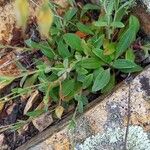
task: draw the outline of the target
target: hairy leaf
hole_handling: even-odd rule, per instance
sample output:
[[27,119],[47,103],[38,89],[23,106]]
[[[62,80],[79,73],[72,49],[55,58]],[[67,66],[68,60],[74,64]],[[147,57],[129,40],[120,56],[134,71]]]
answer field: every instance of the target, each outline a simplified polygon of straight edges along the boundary
[[110,79],[110,69],[106,69],[108,70],[101,71],[99,72],[94,82],[92,89],[93,92],[96,92],[102,89],[109,83]]

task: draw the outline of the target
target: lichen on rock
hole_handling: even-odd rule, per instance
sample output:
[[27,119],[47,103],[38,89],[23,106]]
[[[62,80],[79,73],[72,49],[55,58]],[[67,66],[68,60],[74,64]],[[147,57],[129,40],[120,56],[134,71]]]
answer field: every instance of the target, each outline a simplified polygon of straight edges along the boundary
[[[90,137],[85,140],[83,144],[77,144],[75,150],[123,150],[124,148],[125,142],[125,138],[126,128],[117,128],[114,130],[110,129],[106,132],[102,134],[98,133],[97,135],[93,136]],[[129,127],[129,131],[128,133],[126,147],[127,145],[127,150],[150,150],[150,141],[146,132],[144,132],[143,128],[139,126],[131,126]]]

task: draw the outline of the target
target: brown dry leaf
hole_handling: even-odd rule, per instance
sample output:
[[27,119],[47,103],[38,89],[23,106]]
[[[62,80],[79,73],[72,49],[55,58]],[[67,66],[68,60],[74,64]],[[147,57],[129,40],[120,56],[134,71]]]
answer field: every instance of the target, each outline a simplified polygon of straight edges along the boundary
[[37,16],[37,20],[39,28],[40,33],[45,36],[48,37],[49,37],[49,31],[51,26],[53,22],[53,14],[48,4],[48,0],[44,0],[44,2],[40,8]]
[[11,115],[13,112],[13,111],[17,105],[15,104],[17,103],[12,103],[7,109],[6,111],[7,115]]
[[47,113],[43,114],[35,119],[32,120],[32,122],[35,127],[36,128],[41,132],[53,123],[53,119],[51,114]]
[[17,67],[15,63],[16,62],[13,62],[11,61],[16,59],[16,56],[12,53],[11,52],[9,53],[5,56],[0,59],[0,75],[12,77],[18,76],[20,73],[20,71]]
[[3,109],[4,105],[4,103],[0,101],[0,113]]
[[30,97],[28,100],[28,101],[24,109],[24,114],[26,114],[33,105],[38,98],[39,94],[40,93],[36,90]]
[[80,31],[77,31],[75,34],[79,36],[80,38],[85,39],[87,35],[87,34],[84,33]]
[[62,115],[64,111],[64,108],[61,106],[57,106],[55,109],[55,113],[58,118],[61,119]]
[[54,0],[54,4],[55,3],[60,6],[62,7],[60,8],[67,8],[69,5],[68,0]]

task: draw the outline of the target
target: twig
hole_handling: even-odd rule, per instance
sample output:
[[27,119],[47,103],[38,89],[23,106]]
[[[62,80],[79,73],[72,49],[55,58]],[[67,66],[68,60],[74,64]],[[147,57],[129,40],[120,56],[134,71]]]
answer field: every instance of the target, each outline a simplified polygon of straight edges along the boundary
[[126,79],[126,83],[128,86],[129,87],[128,92],[128,109],[127,122],[127,126],[125,134],[124,150],[127,150],[127,141],[129,129],[129,126],[131,114],[131,86],[132,76],[130,76],[130,73]]

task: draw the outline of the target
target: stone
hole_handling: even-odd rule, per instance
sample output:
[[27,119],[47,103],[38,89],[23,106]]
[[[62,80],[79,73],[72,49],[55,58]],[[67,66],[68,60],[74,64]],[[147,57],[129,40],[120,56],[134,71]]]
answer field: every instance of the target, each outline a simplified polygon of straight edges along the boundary
[[50,125],[53,123],[53,119],[51,114],[47,113],[45,113],[40,116],[36,118],[32,121],[33,125],[41,132],[45,129]]

